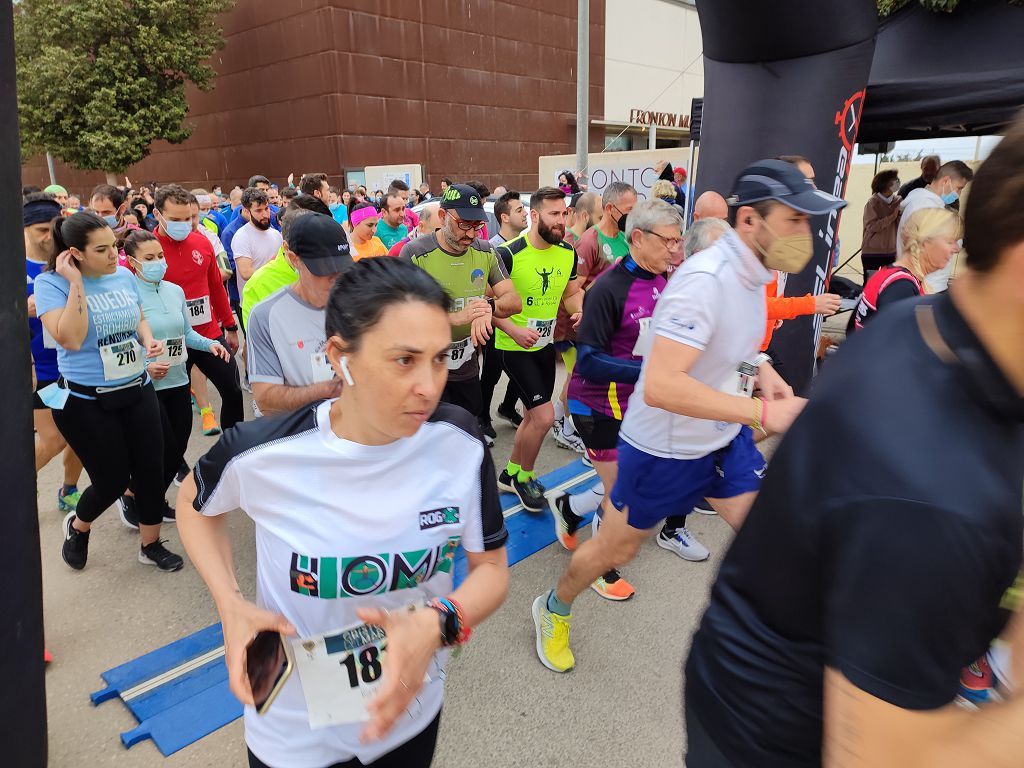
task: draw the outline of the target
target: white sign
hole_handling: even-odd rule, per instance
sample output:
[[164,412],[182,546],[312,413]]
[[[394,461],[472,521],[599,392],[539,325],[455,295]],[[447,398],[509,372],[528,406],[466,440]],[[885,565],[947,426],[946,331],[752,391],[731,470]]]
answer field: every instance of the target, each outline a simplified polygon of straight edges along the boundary
[[369,166],[364,169],[365,179],[364,184],[371,198],[378,189],[386,193],[392,181],[398,179],[406,183],[410,190],[417,189],[423,181],[423,174],[422,165],[389,165],[385,166]]
[[[654,166],[660,161],[667,161],[674,167],[687,165],[688,148],[676,149],[644,150],[621,152],[590,153],[588,164],[588,191],[601,195],[609,184],[618,181],[630,184],[637,190],[639,198],[644,199],[651,197],[651,188],[659,178]],[[572,168],[576,158],[567,156],[544,156],[539,159],[539,185],[557,185],[558,174],[566,168]]]

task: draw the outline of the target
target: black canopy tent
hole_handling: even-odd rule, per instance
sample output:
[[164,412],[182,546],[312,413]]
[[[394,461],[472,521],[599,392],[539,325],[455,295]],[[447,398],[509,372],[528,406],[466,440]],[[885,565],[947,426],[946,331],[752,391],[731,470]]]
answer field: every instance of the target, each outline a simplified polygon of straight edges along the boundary
[[[859,143],[874,143],[931,138],[997,135],[1024,106],[1024,7],[1001,0],[972,0],[961,2],[952,14],[933,12],[914,2],[880,22],[858,134]],[[694,110],[703,107],[703,99],[694,99]]]
[[1024,7],[1009,4],[1006,0],[975,0],[961,2],[952,14],[933,13],[915,2],[880,22],[857,140],[867,143],[928,138],[989,135],[999,132],[1024,105]]
[[[782,154],[805,154],[816,169],[818,186],[843,197],[854,144],[938,137],[977,136],[999,132],[1024,105],[1024,8],[1004,0],[963,0],[952,14],[930,12],[915,1],[880,21],[873,0],[792,0],[785,4],[750,4],[741,0],[697,0],[704,43],[705,100],[694,100],[692,114],[701,116],[691,127],[691,177],[697,194],[710,189],[727,195],[736,174],[751,160]],[[786,370],[786,378],[800,395],[809,391],[821,318],[801,317],[785,323],[775,334],[772,351]],[[837,240],[838,222],[834,216],[813,219],[814,257],[805,270],[788,278],[786,296],[823,292]]]

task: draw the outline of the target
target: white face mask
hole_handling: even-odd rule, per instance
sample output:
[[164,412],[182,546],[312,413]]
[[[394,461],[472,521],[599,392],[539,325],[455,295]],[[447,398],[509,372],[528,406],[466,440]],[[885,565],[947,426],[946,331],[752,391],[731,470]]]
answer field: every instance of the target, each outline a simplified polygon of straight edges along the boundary
[[891,194],[887,196],[878,193],[881,199],[887,203],[887,204],[891,204],[895,197],[895,193]]

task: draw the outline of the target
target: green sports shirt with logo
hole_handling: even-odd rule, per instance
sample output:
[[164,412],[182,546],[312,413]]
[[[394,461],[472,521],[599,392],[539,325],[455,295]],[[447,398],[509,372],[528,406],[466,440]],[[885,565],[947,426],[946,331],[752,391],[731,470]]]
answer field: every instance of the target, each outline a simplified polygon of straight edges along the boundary
[[[468,300],[485,297],[487,286],[493,286],[510,277],[489,242],[477,238],[463,255],[453,255],[442,247],[435,233],[417,237],[404,246],[399,258],[408,259],[432,276],[445,290],[451,300],[451,312],[458,312],[464,309]],[[472,344],[469,340],[471,325],[452,326],[452,358],[449,364],[449,379],[455,381],[465,380],[478,375],[479,371]]]
[[518,326],[535,330],[540,335],[537,341],[529,350],[525,350],[499,328],[495,336],[495,348],[507,351],[537,351],[552,342],[557,313],[565,290],[569,282],[577,277],[577,258],[573,247],[564,241],[540,251],[532,245],[528,238],[528,232],[497,247],[496,252],[522,300],[522,312],[509,318]]

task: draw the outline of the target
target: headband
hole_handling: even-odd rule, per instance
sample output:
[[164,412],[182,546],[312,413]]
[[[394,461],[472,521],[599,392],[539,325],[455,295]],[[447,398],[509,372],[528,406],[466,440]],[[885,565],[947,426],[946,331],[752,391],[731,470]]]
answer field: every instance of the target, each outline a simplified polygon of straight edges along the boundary
[[353,211],[350,216],[351,225],[354,227],[358,225],[368,218],[373,217],[379,217],[380,214],[374,206],[370,205],[370,206]]
[[34,200],[23,205],[23,227],[28,227],[36,224],[45,223],[50,223],[53,219],[61,214],[61,207],[59,203],[53,200]]

